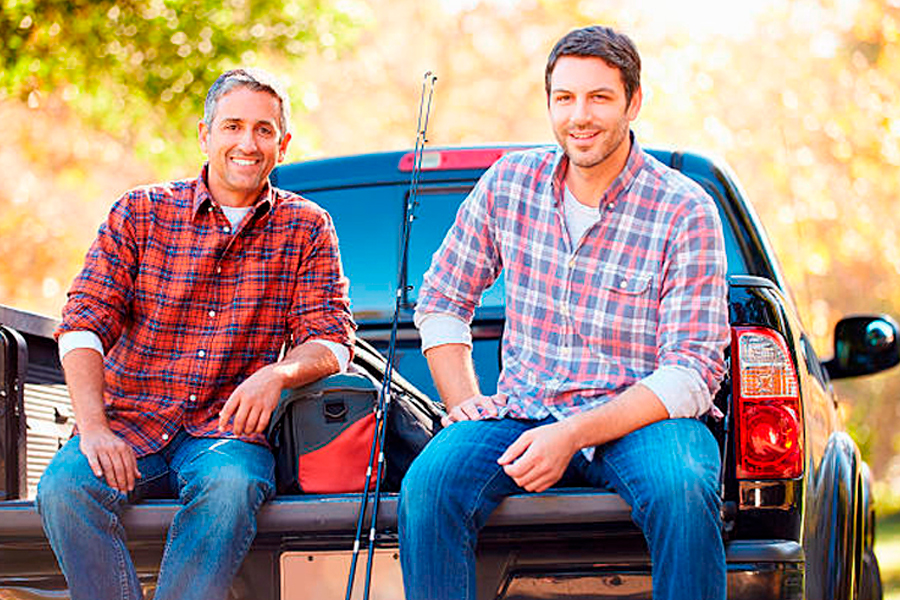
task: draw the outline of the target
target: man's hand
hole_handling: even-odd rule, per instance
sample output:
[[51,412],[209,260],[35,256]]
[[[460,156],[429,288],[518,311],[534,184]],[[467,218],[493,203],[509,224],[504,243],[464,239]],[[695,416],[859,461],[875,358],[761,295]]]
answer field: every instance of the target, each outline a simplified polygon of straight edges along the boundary
[[540,492],[549,488],[561,478],[575,453],[580,449],[576,441],[575,429],[572,424],[564,420],[525,431],[514,443],[510,445],[497,462],[504,467],[504,471],[522,488],[531,492]]
[[105,478],[109,486],[123,493],[133,491],[136,480],[142,476],[138,470],[136,456],[131,446],[107,427],[99,427],[91,429],[79,429],[80,442],[79,446],[81,451],[88,461],[95,475],[99,478]]
[[441,421],[443,426],[449,426],[452,422],[467,420],[479,420],[485,418],[496,417],[499,413],[499,408],[505,406],[507,399],[504,394],[498,393],[492,396],[476,395],[462,402],[451,409],[447,415],[443,416]]
[[233,433],[237,436],[258,433],[265,431],[272,413],[277,406],[283,387],[283,378],[277,374],[273,365],[269,365],[258,370],[238,386],[228,399],[220,413],[218,427],[220,431],[225,431],[230,419],[234,416]]

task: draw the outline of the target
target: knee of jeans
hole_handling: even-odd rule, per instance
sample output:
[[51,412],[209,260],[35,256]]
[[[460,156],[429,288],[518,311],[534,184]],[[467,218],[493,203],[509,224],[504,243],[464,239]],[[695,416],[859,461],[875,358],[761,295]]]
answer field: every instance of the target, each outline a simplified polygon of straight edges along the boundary
[[402,481],[399,503],[400,518],[407,521],[426,519],[447,511],[454,512],[454,501],[459,495],[451,492],[468,487],[465,482],[457,480],[465,477],[461,469],[454,466],[454,456],[436,452],[429,452],[427,448],[413,463]]
[[50,516],[59,513],[68,513],[73,511],[86,500],[91,497],[104,504],[111,505],[117,498],[118,492],[107,486],[93,475],[85,458],[80,453],[64,453],[60,452],[43,473],[38,485],[35,502],[39,515]]
[[237,465],[224,464],[211,469],[185,485],[182,494],[186,502],[199,497],[205,502],[218,507],[224,511],[255,510],[267,499],[274,495],[274,487],[272,482]]
[[672,515],[671,522],[693,523],[694,519],[690,515],[718,513],[719,497],[717,490],[717,479],[713,473],[692,461],[687,461],[678,468],[660,470],[654,481],[647,502],[647,511],[659,515]]

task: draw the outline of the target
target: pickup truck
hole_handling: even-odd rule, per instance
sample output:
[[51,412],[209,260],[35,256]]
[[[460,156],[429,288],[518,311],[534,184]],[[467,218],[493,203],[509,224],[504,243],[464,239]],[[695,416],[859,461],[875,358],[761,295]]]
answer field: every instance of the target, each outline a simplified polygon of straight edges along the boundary
[[[881,581],[873,549],[875,525],[871,480],[856,444],[842,427],[831,380],[879,372],[900,363],[897,324],[888,316],[849,316],[835,324],[834,357],[824,362],[817,357],[753,207],[726,166],[694,153],[653,150],[655,157],[700,183],[718,203],[727,247],[732,342],[728,351],[729,374],[714,402],[726,417],[706,421],[720,443],[723,460],[721,483],[723,525],[728,571],[729,599],[881,599]],[[481,536],[477,553],[479,599],[651,599],[650,565],[646,546],[622,498],[607,490],[573,488],[513,496],[501,504]],[[42,469],[71,431],[72,417],[52,335],[56,320],[0,307],[0,495],[0,594],[4,600],[69,597],[31,499]],[[408,152],[390,152],[287,164],[273,171],[273,184],[305,195],[328,209],[336,223],[362,345],[355,362],[375,375],[383,365],[374,351],[386,349],[395,296],[401,220],[414,156]],[[259,514],[259,533],[230,593],[233,599],[298,600],[343,597],[360,499],[360,494],[278,496]],[[400,272],[404,279],[396,365],[399,391],[428,409],[436,395],[412,320],[416,289],[459,204],[485,169],[514,146],[436,149],[424,153],[408,262]],[[147,598],[152,596],[166,532],[177,507],[173,500],[149,500],[126,509],[123,520]],[[380,503],[374,558],[372,597],[382,600],[403,598],[396,530],[396,482],[403,473],[395,473]],[[473,321],[474,359],[484,393],[492,393],[500,370],[499,348],[504,322],[503,278],[485,294]]]

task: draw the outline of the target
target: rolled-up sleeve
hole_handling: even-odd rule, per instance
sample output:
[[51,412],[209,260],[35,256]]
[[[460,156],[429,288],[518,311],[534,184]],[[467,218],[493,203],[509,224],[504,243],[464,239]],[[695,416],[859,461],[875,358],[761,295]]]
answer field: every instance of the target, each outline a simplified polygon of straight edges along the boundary
[[658,368],[642,382],[659,396],[672,417],[694,417],[706,413],[712,406],[712,400],[725,373],[724,350],[729,340],[729,330],[726,273],[727,267],[721,223],[712,200],[703,194],[684,205],[681,218],[676,221],[665,263],[663,284],[661,288],[660,317],[658,332]]
[[136,227],[132,217],[132,203],[141,201],[141,191],[133,191],[120,198],[114,205],[87,254],[84,267],[76,277],[68,293],[68,299],[63,309],[61,322],[55,333],[56,338],[69,331],[88,331],[98,335],[105,351],[109,351],[120,335],[128,315],[130,304],[134,296],[134,286],[139,260],[139,245],[136,238]]
[[494,224],[491,217],[494,198],[491,188],[499,162],[485,173],[459,208],[453,224],[432,259],[430,267],[424,276],[418,299],[415,318],[418,325],[429,314],[441,313],[455,317],[466,323],[470,323],[483,292],[496,280],[502,268]]
[[309,236],[300,265],[293,297],[287,319],[294,346],[311,339],[326,340],[343,345],[352,353],[355,327],[352,317],[348,292],[349,285],[342,268],[337,235],[331,218],[325,211],[321,211],[319,219]]

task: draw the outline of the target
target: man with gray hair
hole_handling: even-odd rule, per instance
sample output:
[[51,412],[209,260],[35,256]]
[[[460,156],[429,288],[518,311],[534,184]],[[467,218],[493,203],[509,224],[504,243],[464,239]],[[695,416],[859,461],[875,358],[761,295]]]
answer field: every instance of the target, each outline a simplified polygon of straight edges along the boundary
[[56,335],[76,420],[76,434],[56,455],[39,483],[37,502],[45,530],[75,600],[141,599],[142,587],[125,543],[120,513],[128,503],[163,494],[176,495],[183,505],[170,526],[154,600],[223,599],[256,533],[256,512],[274,493],[274,461],[263,434],[283,388],[298,386],[344,369],[350,358],[354,328],[332,220],[324,210],[299,196],[271,187],[267,176],[284,157],[289,141],[289,100],[269,74],[241,68],[221,75],[208,92],[198,140],[208,159],[198,178],[142,187],[125,193],[113,206],[69,292]]

